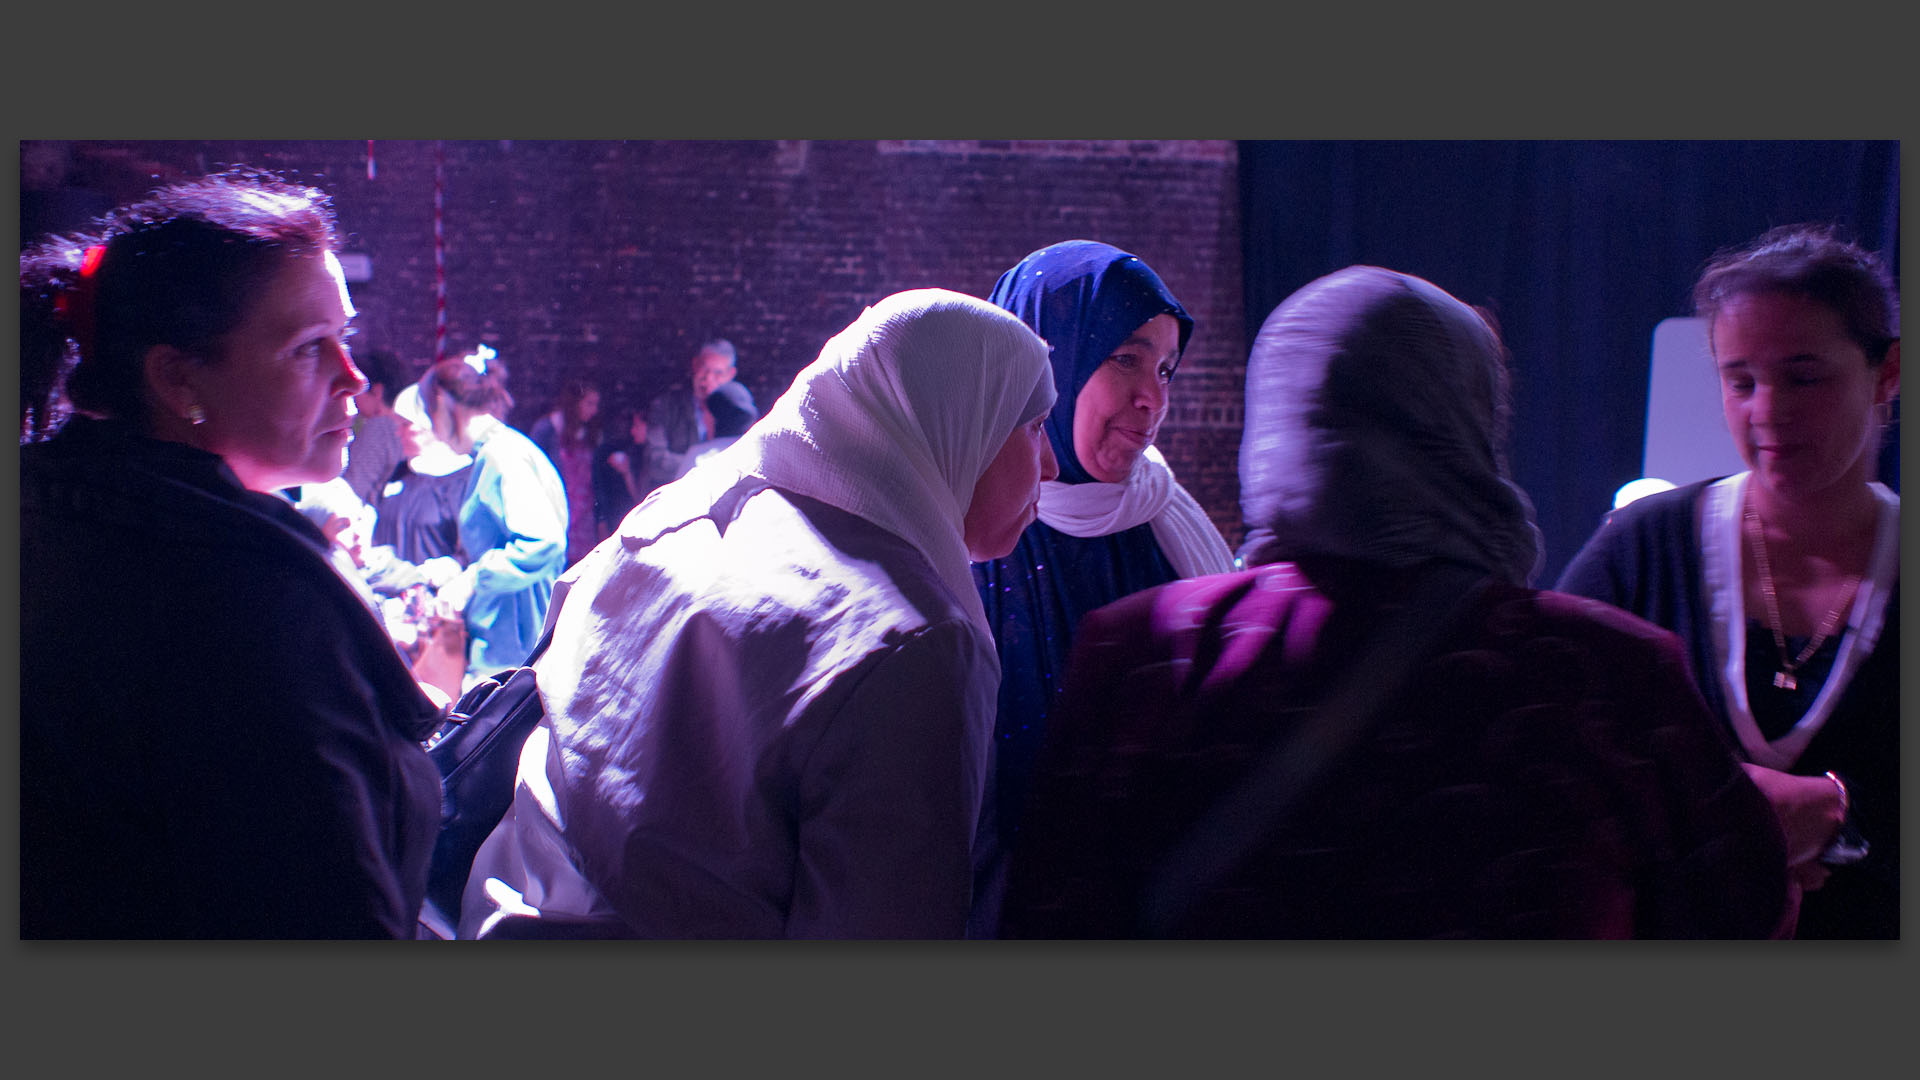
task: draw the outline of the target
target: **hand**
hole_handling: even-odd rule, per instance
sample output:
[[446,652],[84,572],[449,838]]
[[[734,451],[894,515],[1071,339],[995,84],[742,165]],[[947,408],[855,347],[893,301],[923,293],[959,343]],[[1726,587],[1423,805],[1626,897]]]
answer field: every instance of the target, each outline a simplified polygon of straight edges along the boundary
[[452,618],[464,613],[474,591],[478,572],[469,566],[437,589],[435,600],[438,611],[445,617]]
[[396,647],[411,665],[419,653],[422,628],[414,619],[407,597],[404,595],[384,598],[380,607],[383,625]]
[[350,519],[338,514],[330,514],[327,519],[321,526],[321,530],[329,544],[335,544],[352,523]]
[[436,688],[452,701],[459,697],[466,668],[466,635],[463,620],[430,616],[426,629],[421,635],[419,655],[410,666],[416,681]]
[[1788,864],[1803,887],[1811,892],[1825,882],[1826,868],[1817,862],[1819,855],[1833,839],[1844,820],[1845,804],[1837,784],[1825,776],[1802,777],[1744,762],[1743,769],[1772,805],[1787,840]]
[[422,578],[430,585],[437,589],[443,587],[460,573],[462,569],[458,561],[448,555],[429,559],[417,566]]
[[456,618],[443,618],[436,615],[430,618],[422,639],[423,653],[431,653],[460,659],[464,667],[465,650],[467,637],[463,620]]

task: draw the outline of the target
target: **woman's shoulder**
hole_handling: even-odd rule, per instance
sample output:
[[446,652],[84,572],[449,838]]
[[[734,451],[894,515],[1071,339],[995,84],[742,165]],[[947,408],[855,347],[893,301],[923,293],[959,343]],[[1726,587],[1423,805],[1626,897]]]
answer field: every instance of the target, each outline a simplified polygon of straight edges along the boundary
[[143,439],[102,441],[82,432],[70,441],[23,452],[22,483],[23,521],[38,529],[109,527],[124,540],[150,549],[189,550],[198,548],[261,553],[291,550],[323,559],[327,540],[317,527],[282,497],[246,489],[218,457],[188,446]]
[[474,452],[476,464],[487,470],[495,472],[517,468],[528,468],[550,470],[556,468],[546,450],[530,436],[503,422],[497,421],[488,425],[476,439]]
[[1567,592],[1499,585],[1489,591],[1483,626],[1493,638],[1521,642],[1553,639],[1583,647],[1624,661],[1637,657],[1639,662],[1669,661],[1680,662],[1685,650],[1676,634],[1622,608],[1594,598]]
[[1323,619],[1330,602],[1298,567],[1284,561],[1230,572],[1177,580],[1132,593],[1087,614],[1077,637],[1093,641],[1140,641],[1228,634],[1250,627],[1276,627],[1310,612],[1313,620]]
[[[963,633],[977,629],[946,582],[922,552],[900,536],[860,516],[812,498],[770,488],[764,495],[778,498],[793,517],[797,530],[783,534],[782,544],[815,545],[816,569],[823,579],[844,586],[843,603],[849,605],[843,616],[890,626],[895,634],[948,623]],[[793,552],[804,557],[804,547]]]
[[1555,587],[1564,592],[1623,602],[1625,589],[1653,574],[1666,580],[1677,574],[1684,580],[1697,556],[1700,507],[1708,488],[1725,478],[1715,478],[1648,495],[1610,511],[1560,574]]
[[882,665],[893,671],[912,669],[935,681],[937,672],[962,673],[990,664],[991,643],[914,548],[862,518],[750,478],[710,491],[698,490],[690,488],[653,502],[622,524],[619,558],[588,560],[574,571],[577,576],[562,605],[592,596],[590,618],[614,629],[639,652],[662,654],[686,648],[697,649],[702,667],[737,662],[759,687],[813,687],[806,700],[828,700],[835,696],[822,688]]
[[1725,478],[1718,477],[1697,481],[1641,497],[1610,511],[1606,516],[1601,529],[1629,532],[1656,531],[1678,527],[1690,529],[1699,503],[1707,489]]
[[[374,614],[327,559],[325,539],[310,521],[273,495],[198,486],[183,480],[119,475],[55,506],[23,518],[23,587],[34,598],[111,595],[112,623],[97,630],[96,641],[166,643],[176,677],[189,683],[245,672],[250,682],[279,687],[310,672],[376,689],[386,700],[416,705],[410,676]],[[90,611],[72,617],[98,618]]]
[[896,635],[957,619],[970,622],[936,571],[921,553],[903,538],[865,519],[821,501],[778,488],[759,478],[700,470],[657,491],[621,525],[620,541],[637,559],[621,562],[614,572],[639,574],[685,593],[688,603],[712,604],[767,625],[798,619],[832,626],[835,637]]
[[[1089,613],[1079,629],[1078,641],[1090,649],[1138,650],[1151,655],[1194,655],[1201,640],[1222,643],[1250,630],[1264,636],[1282,630],[1302,647],[1311,646],[1340,606],[1292,563],[1275,563],[1238,571],[1180,580],[1133,594]],[[1617,607],[1580,596],[1501,583],[1489,583],[1473,610],[1487,641],[1557,638],[1592,648],[1653,658],[1658,655],[1678,656],[1679,643],[1672,633]]]

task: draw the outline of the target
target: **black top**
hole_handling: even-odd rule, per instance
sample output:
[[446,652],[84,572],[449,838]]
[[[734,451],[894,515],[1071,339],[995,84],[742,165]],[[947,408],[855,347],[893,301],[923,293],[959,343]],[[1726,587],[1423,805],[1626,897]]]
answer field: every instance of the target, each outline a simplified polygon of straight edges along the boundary
[[143,439],[113,423],[75,419],[52,441],[22,450],[21,543],[21,936],[27,937],[152,938],[413,937],[439,814],[437,773],[418,743],[438,717],[371,613],[327,561],[320,531],[279,498],[245,490],[220,458],[183,445]]
[[[1841,776],[1849,788],[1856,824],[1872,849],[1865,861],[1837,869],[1822,888],[1805,896],[1798,937],[1898,938],[1899,752],[1899,591],[1897,578],[1890,589],[1882,628],[1873,651],[1856,670],[1829,717],[1790,770],[1795,774],[1817,776],[1829,770]],[[1677,633],[1686,644],[1694,683],[1723,722],[1728,714],[1713,654],[1710,604],[1702,591],[1698,518],[1700,499],[1710,480],[1637,500],[1614,512],[1569,564],[1555,588],[1610,603]],[[1777,697],[1770,685],[1772,666],[1760,673],[1768,692],[1753,702],[1757,723],[1772,736],[1783,728],[1778,712],[1803,702],[1784,725],[1797,721],[1826,677],[1832,653],[1823,661],[1818,655],[1803,669],[1798,692]],[[1757,643],[1749,633],[1749,687],[1753,682],[1756,647],[1763,662],[1778,651],[1764,628]]]
[[472,464],[440,477],[414,472],[404,460],[396,467],[376,503],[376,520],[372,539],[375,544],[392,546],[398,558],[415,565],[445,555],[467,562],[459,546],[458,515],[474,473]]

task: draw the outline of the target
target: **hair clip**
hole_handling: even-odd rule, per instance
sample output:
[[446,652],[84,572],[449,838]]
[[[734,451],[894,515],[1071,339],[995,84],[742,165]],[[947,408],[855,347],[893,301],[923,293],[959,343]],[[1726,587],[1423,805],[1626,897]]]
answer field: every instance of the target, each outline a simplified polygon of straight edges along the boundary
[[85,249],[81,260],[78,279],[60,291],[54,299],[54,311],[65,323],[83,355],[90,355],[92,350],[93,277],[105,254],[105,244],[94,244]]
[[481,344],[474,351],[463,358],[465,363],[478,374],[483,376],[487,374],[487,361],[497,356],[497,352],[488,346]]

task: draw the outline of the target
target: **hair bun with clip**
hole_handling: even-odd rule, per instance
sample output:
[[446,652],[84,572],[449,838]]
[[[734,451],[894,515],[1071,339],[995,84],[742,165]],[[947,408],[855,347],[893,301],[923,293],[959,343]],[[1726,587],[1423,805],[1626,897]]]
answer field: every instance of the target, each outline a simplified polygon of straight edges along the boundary
[[54,310],[63,322],[68,333],[79,346],[81,356],[91,356],[93,351],[93,304],[96,273],[104,257],[106,249],[104,244],[94,244],[84,249],[80,262],[77,277],[72,284],[61,290],[54,302]]
[[483,376],[488,375],[488,361],[492,359],[498,355],[496,351],[485,344],[480,344],[474,351],[463,358],[463,362],[477,374]]

